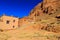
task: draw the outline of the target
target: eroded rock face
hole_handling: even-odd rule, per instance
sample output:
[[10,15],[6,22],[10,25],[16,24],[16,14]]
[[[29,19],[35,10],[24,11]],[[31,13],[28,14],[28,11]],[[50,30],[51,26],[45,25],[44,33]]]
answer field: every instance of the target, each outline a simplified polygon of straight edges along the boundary
[[34,22],[39,22],[44,25],[45,25],[47,26],[42,26],[42,28],[41,29],[54,32],[60,32],[60,0],[43,0],[42,2],[37,5],[34,9],[31,10],[33,11],[31,11],[29,16],[32,18],[34,18],[32,19],[36,21]]
[[34,29],[41,30],[45,30],[51,32],[60,32],[60,5],[59,7],[60,3],[60,0],[44,0],[40,3],[35,7],[33,7],[35,8],[31,10],[33,11],[31,11],[29,16],[27,17],[25,17],[21,19],[18,19],[21,21],[19,22],[20,24],[19,23],[20,27],[24,26],[28,26],[24,28],[28,29],[32,29],[36,30]]
[[35,15],[42,14],[46,14],[50,15],[55,14],[58,10],[59,12],[59,7],[60,3],[59,5],[59,0],[51,0],[53,1],[49,0],[44,0],[36,6],[31,12],[30,15],[31,15],[35,14],[33,15],[37,14]]

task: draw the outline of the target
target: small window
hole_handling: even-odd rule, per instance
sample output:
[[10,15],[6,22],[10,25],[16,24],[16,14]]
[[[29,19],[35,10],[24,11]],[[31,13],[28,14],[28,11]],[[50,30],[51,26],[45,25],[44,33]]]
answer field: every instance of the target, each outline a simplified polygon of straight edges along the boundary
[[9,24],[9,21],[7,19],[6,23]]
[[12,21],[15,22],[15,20]]
[[15,28],[15,26],[12,27]]

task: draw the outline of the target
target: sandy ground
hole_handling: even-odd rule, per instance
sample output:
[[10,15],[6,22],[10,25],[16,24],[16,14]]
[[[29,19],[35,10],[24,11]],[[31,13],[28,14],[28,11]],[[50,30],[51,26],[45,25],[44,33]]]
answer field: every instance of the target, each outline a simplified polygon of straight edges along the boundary
[[59,33],[48,32],[43,30],[39,30],[27,29],[29,30],[22,28],[24,29],[21,28],[19,28],[15,30],[10,30],[2,32],[0,32],[0,40],[60,40],[60,33]]

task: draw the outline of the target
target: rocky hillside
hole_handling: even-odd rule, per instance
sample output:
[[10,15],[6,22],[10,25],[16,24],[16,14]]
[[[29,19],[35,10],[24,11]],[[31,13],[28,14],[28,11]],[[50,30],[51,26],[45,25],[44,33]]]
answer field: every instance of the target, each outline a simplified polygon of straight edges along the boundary
[[36,7],[35,6],[33,10],[32,8],[32,12],[31,10],[29,17],[35,21],[33,22],[40,24],[38,25],[42,25],[42,27],[40,27],[40,29],[52,32],[60,32],[60,5],[59,7],[60,3],[60,0],[43,0],[43,2],[39,3]]
[[36,6],[35,6],[33,10],[32,8],[32,10],[29,15],[29,16],[19,19],[19,28],[11,30],[0,30],[0,40],[60,40],[60,0],[44,0]]

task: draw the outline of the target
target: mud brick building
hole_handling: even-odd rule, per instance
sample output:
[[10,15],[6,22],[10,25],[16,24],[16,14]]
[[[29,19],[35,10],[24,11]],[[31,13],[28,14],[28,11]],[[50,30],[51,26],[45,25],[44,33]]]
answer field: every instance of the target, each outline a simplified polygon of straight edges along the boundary
[[14,17],[12,16],[8,16],[4,15],[0,17],[0,29],[13,29],[18,28],[19,24],[18,26],[19,18]]

